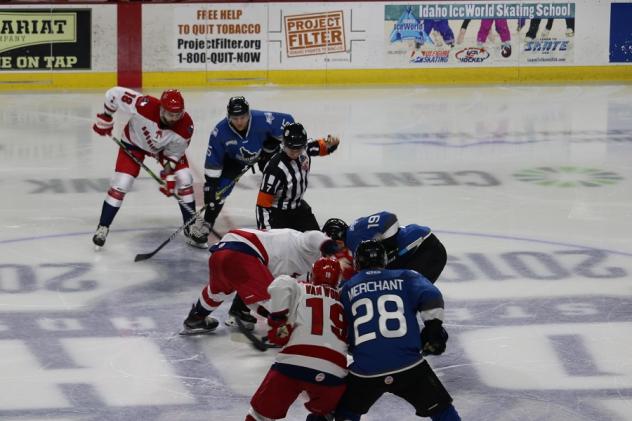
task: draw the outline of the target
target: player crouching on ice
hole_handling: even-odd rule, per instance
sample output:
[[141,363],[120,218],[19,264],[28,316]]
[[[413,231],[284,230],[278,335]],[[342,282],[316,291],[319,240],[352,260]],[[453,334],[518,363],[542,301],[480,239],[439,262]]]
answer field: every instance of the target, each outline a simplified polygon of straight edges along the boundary
[[253,330],[257,319],[250,314],[249,308],[266,318],[268,311],[262,305],[270,298],[267,289],[275,277],[282,275],[296,275],[307,274],[311,269],[313,263],[322,255],[332,255],[338,251],[338,244],[320,231],[299,232],[291,229],[273,229],[266,231],[251,229],[236,229],[228,232],[210,250],[208,283],[202,290],[199,298],[192,308],[184,323],[183,335],[202,334],[214,331],[218,326],[218,321],[209,315],[218,308],[225,299],[235,292],[239,298],[247,307],[232,306],[225,324],[233,327],[237,325],[236,317],[248,329]]
[[396,215],[385,210],[365,217],[358,218],[349,225],[339,218],[330,218],[323,226],[323,231],[331,238],[337,241],[342,248],[336,256],[339,260],[343,269],[343,280],[349,279],[353,274],[349,260],[360,243],[367,240],[379,240],[387,251],[388,261],[387,269],[408,269],[417,271],[433,283],[437,281],[447,262],[447,254],[445,248],[429,227],[415,224],[400,225]]
[[[193,178],[185,153],[194,131],[193,121],[185,109],[183,97],[179,91],[172,89],[163,92],[160,99],[121,87],[113,87],[106,92],[103,113],[98,114],[92,129],[101,136],[111,136],[113,127],[113,114],[119,110],[132,115],[124,128],[115,166],[115,173],[110,182],[110,186],[103,204],[99,224],[93,239],[95,246],[102,247],[105,243],[109,228],[120,207],[127,192],[131,190],[133,184],[140,171],[140,165],[134,159],[142,163],[146,156],[151,156],[158,160],[163,168],[160,175],[164,183],[159,190],[168,197],[174,195],[178,198],[183,220],[186,224],[195,213],[195,204],[193,188]],[[188,244],[201,248],[207,248],[205,237],[198,234],[203,221],[185,228],[184,233]]]
[[323,421],[328,420],[345,390],[344,379],[347,373],[346,323],[337,287],[341,271],[338,261],[332,258],[320,258],[314,263],[309,283],[297,282],[294,278],[284,275],[277,277],[267,289],[270,295],[268,323],[270,327],[268,338],[270,342],[283,347],[276,356],[275,361],[252,398],[251,407],[245,421],[265,421],[285,418],[289,408],[301,392],[306,392],[308,399],[304,406],[310,411],[307,421]]

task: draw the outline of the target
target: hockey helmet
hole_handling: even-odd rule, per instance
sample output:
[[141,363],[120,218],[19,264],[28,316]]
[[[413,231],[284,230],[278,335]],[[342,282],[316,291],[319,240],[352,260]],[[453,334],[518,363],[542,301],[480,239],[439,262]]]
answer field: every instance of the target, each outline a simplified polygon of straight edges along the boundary
[[301,149],[307,147],[307,135],[305,130],[302,124],[296,122],[285,125],[284,129],[283,138],[283,142],[284,146],[290,149]]
[[174,89],[170,89],[163,92],[160,99],[160,103],[162,108],[166,111],[176,114],[182,113],[184,110],[184,102],[183,98],[181,94],[178,90]]
[[354,266],[356,270],[369,269],[381,269],[386,267],[387,263],[387,255],[386,250],[380,241],[374,240],[369,240],[365,241],[362,241],[358,246],[354,254]]
[[249,113],[250,109],[249,104],[246,99],[242,96],[236,96],[230,98],[227,107],[227,114],[229,118],[235,116],[240,116]]
[[323,226],[322,231],[333,240],[345,242],[346,234],[349,227],[346,222],[338,218],[329,218]]
[[321,257],[312,265],[312,275],[311,282],[315,285],[329,285],[333,287],[337,287],[341,272],[341,267],[339,263],[335,258],[329,257]]

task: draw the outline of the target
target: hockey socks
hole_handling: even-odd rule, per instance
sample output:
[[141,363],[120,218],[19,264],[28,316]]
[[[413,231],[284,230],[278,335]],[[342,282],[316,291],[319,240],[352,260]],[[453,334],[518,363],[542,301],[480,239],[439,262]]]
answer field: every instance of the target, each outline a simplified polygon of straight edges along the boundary
[[[179,202],[179,207],[182,214],[184,224],[185,223],[187,223],[194,215],[194,213],[192,213],[184,206],[180,203]],[[191,202],[187,203],[186,204],[191,211],[195,212],[196,206],[195,200]]]
[[103,226],[108,227],[110,226],[117,213],[120,208],[119,207],[115,207],[111,205],[104,201],[103,203],[102,210],[100,218],[99,225]]

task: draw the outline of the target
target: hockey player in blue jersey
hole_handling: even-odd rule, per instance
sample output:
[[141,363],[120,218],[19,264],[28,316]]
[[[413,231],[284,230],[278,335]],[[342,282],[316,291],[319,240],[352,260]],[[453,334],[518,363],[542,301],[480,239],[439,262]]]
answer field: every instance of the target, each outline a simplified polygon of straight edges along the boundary
[[[294,122],[294,118],[289,114],[267,111],[251,110],[249,104],[243,96],[230,97],[227,107],[227,116],[216,125],[210,135],[205,164],[204,202],[206,207],[203,223],[195,225],[193,229],[197,236],[207,241],[208,235],[236,182],[250,168],[257,164],[261,172],[272,155],[279,151],[285,125]],[[240,298],[236,296],[229,311],[230,315],[248,323],[257,322]]]
[[207,207],[204,218],[205,226],[202,230],[208,234],[239,177],[256,163],[261,171],[271,156],[279,150],[285,124],[294,122],[294,118],[289,114],[265,111],[251,110],[249,104],[243,96],[231,97],[227,106],[227,116],[217,124],[210,135],[205,164],[204,202]]
[[[418,416],[429,417],[435,421],[448,421],[461,420],[452,403],[452,399],[423,356],[427,354],[438,355],[445,351],[448,334],[442,326],[444,304],[441,292],[425,278],[414,271],[385,269],[387,261],[386,251],[381,242],[374,240],[360,242],[354,253],[354,264],[358,273],[342,285],[340,295],[348,327],[348,346],[353,358],[347,379],[347,389],[340,402],[336,414],[336,421],[358,421],[384,393],[389,392],[404,399],[414,407]],[[425,326],[421,330],[416,316],[419,311]]]
[[383,211],[355,220],[349,227],[342,219],[334,218],[327,220],[323,227],[323,231],[331,238],[344,244],[353,255],[360,242],[367,240],[380,240],[387,251],[389,269],[409,269],[417,271],[433,283],[438,279],[447,262],[447,254],[444,246],[428,227],[415,224],[411,224],[400,226],[396,215],[389,212]]

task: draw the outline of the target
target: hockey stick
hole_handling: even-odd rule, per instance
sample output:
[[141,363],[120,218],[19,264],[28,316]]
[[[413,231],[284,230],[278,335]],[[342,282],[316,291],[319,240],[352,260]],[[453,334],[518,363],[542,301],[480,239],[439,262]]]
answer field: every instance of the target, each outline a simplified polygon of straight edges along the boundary
[[273,348],[277,348],[277,346],[273,345],[268,342],[266,337],[259,338],[250,330],[244,325],[242,320],[238,317],[234,317],[235,321],[240,332],[250,341],[254,348],[264,353],[268,349]]
[[[202,212],[195,212],[188,203],[184,202],[182,198],[174,191],[173,196],[178,202],[191,216],[180,229],[171,235],[168,240],[151,253],[147,254],[140,254],[135,257],[135,261],[140,261],[148,259],[158,252],[163,247],[175,237],[180,231],[193,224]],[[150,176],[162,186],[165,186],[165,181],[158,176],[148,167],[136,157],[130,151],[121,140],[113,136],[112,139],[126,154],[131,159],[138,165],[144,169]],[[219,238],[221,238],[220,234],[211,228],[211,232]],[[203,211],[206,208],[202,208]]]
[[420,237],[402,249],[398,252],[398,257],[402,256],[403,255],[417,247],[432,233],[429,233],[428,236],[424,237]]
[[[136,262],[147,260],[154,256],[157,253],[172,240],[183,230],[195,222],[207,209],[210,203],[204,206],[197,212],[193,215],[189,221],[182,225],[174,232],[162,243],[155,249],[152,252],[137,254],[134,260]],[[225,191],[234,186],[241,176],[247,172],[250,167],[246,167],[239,176],[226,186],[221,189],[216,193],[216,197],[221,197]],[[223,235],[222,235],[212,228],[210,228],[210,232],[219,239],[221,239]]]
[[397,256],[393,258],[388,260],[389,264],[396,260],[396,259],[400,257],[419,246],[431,233],[430,233],[425,237],[420,237],[400,250],[398,252]]
[[[112,138],[117,145],[122,148],[127,155],[137,164],[143,168],[150,176],[162,186],[165,186],[165,181],[158,176],[148,167],[144,163],[134,156],[121,140],[117,138],[112,136]],[[185,208],[190,215],[195,215],[196,213],[178,194],[174,192],[173,197],[177,200],[179,204]]]

